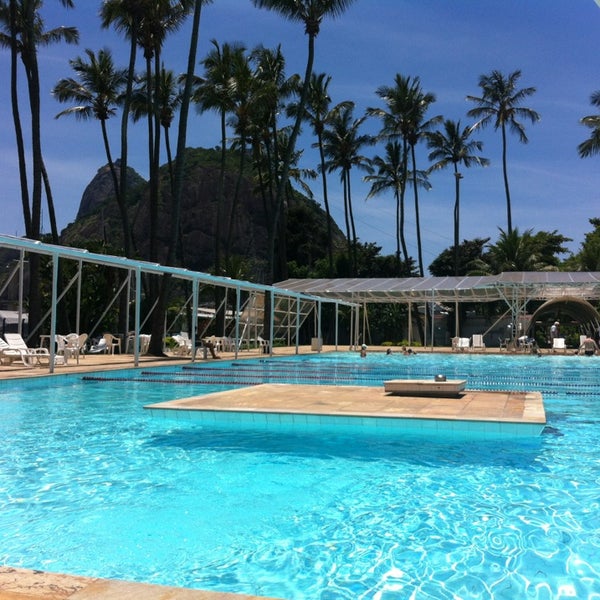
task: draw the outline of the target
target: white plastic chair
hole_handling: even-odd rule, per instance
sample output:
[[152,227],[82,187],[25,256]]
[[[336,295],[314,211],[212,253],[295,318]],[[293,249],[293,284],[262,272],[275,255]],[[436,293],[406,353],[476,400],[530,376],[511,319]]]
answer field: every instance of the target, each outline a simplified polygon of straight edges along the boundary
[[103,337],[107,345],[108,351],[113,356],[116,347],[118,350],[119,354],[121,354],[121,338],[110,333],[104,333]]
[[564,353],[566,353],[566,347],[565,338],[554,338],[553,340],[553,344],[552,348],[553,352],[560,351]]

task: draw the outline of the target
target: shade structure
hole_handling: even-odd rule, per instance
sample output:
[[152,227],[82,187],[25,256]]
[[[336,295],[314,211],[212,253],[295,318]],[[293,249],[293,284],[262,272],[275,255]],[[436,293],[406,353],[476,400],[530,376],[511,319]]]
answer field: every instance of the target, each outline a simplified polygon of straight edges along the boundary
[[492,276],[380,278],[314,279],[290,279],[277,283],[277,287],[300,293],[357,303],[393,303],[426,302],[434,300],[438,302],[489,302],[509,299],[515,296],[529,300],[548,300],[565,297],[575,297],[590,300],[600,299],[600,272],[544,272],[506,272]]

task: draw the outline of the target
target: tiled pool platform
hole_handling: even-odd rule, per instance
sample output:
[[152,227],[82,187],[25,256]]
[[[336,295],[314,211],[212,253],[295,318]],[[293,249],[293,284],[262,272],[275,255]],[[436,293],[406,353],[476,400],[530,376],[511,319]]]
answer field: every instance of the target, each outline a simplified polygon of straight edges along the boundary
[[146,407],[154,416],[196,421],[204,425],[222,425],[226,424],[270,428],[288,425],[307,430],[313,427],[352,426],[371,431],[426,433],[435,431],[449,433],[474,433],[484,435],[501,436],[540,435],[546,422],[541,394],[521,392],[465,391],[457,397],[403,396],[391,395],[379,387],[278,384],[263,384],[254,386],[154,404]]

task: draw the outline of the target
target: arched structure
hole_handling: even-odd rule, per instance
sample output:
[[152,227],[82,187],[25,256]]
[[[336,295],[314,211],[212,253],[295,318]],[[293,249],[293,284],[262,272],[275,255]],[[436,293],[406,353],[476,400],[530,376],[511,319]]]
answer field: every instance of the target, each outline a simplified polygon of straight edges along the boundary
[[542,321],[542,322],[567,317],[571,320],[579,322],[583,327],[587,333],[596,332],[600,324],[600,314],[590,302],[583,298],[565,296],[548,300],[534,312],[531,318],[532,324]]

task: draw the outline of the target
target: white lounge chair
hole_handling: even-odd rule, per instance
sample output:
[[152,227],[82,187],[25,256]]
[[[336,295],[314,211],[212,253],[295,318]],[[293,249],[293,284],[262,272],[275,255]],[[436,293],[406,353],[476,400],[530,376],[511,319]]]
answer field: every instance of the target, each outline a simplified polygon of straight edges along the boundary
[[452,351],[459,352],[463,352],[469,349],[470,345],[470,338],[453,337],[452,340]]
[[553,344],[552,348],[553,352],[560,351],[564,354],[566,353],[566,345],[565,338],[554,338],[553,340]]
[[484,350],[485,352],[486,346],[483,339],[483,335],[481,334],[473,334],[471,340],[471,348],[473,351],[478,350]]
[[191,354],[192,347],[191,346],[191,341],[189,337],[185,337],[180,334],[178,335],[173,335],[172,337],[177,343],[177,347],[174,347],[173,354],[180,356],[186,356]]
[[33,362],[35,358],[30,356],[29,352],[16,348],[12,348],[7,342],[0,338],[0,363],[10,365],[15,362],[21,362],[24,366],[29,367],[33,366]]
[[49,362],[49,350],[46,348],[29,348],[23,338],[19,333],[5,333],[4,336],[6,342],[11,348],[23,351],[27,355],[32,366],[34,363],[41,364],[42,360]]
[[97,354],[104,353],[108,352],[108,347],[106,343],[106,340],[102,337],[94,344],[90,347],[89,353],[92,354]]

